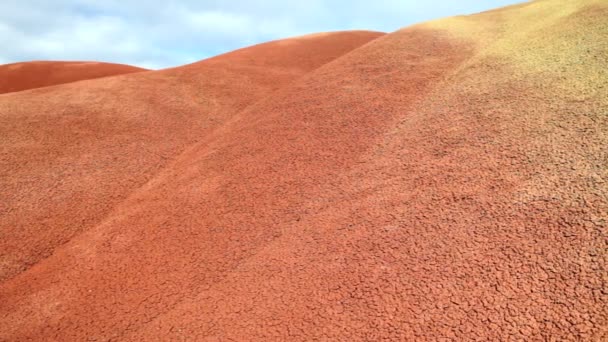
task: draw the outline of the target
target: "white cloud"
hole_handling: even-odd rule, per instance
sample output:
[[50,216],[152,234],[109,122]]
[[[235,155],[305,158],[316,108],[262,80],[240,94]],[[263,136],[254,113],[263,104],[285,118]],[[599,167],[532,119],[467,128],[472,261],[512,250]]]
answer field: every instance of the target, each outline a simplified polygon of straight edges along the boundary
[[241,34],[251,28],[250,18],[241,14],[231,13],[227,13],[219,11],[204,11],[200,12],[196,11],[188,11],[183,8],[181,15],[189,26],[199,32],[213,32],[221,34]]
[[232,1],[209,0],[205,1],[188,0],[161,2],[137,0],[1,0],[0,7],[0,63],[34,60],[98,60],[123,63],[155,68],[179,65],[259,42],[312,32],[353,29],[365,29],[392,31],[416,22],[442,16],[463,14],[513,3],[518,0],[464,0],[459,2],[432,0],[421,2],[417,0],[349,0],[327,1],[319,0],[302,1],[266,0]]

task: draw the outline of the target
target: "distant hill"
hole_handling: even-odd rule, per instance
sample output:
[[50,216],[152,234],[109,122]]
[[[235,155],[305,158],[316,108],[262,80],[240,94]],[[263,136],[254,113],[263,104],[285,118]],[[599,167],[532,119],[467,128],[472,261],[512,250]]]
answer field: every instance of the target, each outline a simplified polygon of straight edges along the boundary
[[145,71],[145,69],[132,66],[112,63],[88,62],[71,62],[49,61],[34,61],[0,65],[0,94],[19,91],[84,80],[116,75]]

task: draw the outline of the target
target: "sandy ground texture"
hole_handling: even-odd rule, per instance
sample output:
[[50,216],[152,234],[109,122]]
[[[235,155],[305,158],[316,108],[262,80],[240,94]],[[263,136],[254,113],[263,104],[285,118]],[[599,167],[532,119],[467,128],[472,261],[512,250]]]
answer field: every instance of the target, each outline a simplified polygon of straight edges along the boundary
[[145,71],[147,69],[132,66],[112,63],[88,62],[70,62],[48,61],[34,61],[0,65],[0,94],[14,92],[72,82],[130,73]]
[[73,341],[184,341],[373,341],[377,340],[508,341],[608,340],[608,39],[608,2],[596,0],[543,0],[477,14],[428,22],[382,36],[363,32],[315,35],[257,46],[180,68],[113,77],[0,96],[1,174],[1,227],[0,340]]

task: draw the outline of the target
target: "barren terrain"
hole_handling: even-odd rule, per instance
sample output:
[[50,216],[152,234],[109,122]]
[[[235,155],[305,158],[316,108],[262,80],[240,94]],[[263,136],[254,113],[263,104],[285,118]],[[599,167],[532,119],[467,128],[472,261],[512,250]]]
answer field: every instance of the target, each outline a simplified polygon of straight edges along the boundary
[[386,340],[599,341],[608,340],[608,58],[608,2],[601,0],[540,0],[478,14],[431,21],[386,34],[363,31],[325,33],[269,42],[176,68],[127,74],[0,95],[0,341],[157,341],[180,340],[237,341],[367,341]]

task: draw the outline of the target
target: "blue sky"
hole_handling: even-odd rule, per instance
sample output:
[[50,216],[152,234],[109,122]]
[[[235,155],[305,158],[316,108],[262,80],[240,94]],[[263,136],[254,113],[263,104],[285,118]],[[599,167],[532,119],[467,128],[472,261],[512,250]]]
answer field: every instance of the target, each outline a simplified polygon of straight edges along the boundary
[[374,0],[295,1],[275,0],[223,1],[215,0],[148,1],[143,0],[0,0],[0,64],[32,60],[95,60],[131,64],[155,69],[188,63],[242,47],[265,41],[316,32],[356,29],[365,29],[390,32],[415,23],[441,17],[472,13],[520,2],[522,0]]

